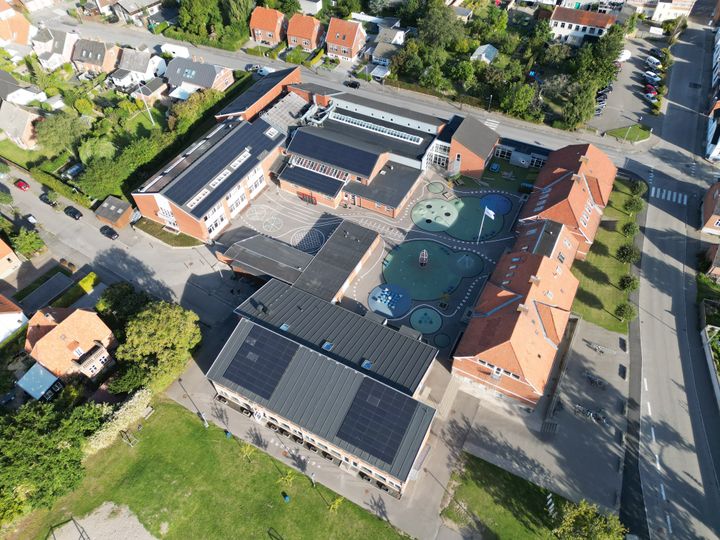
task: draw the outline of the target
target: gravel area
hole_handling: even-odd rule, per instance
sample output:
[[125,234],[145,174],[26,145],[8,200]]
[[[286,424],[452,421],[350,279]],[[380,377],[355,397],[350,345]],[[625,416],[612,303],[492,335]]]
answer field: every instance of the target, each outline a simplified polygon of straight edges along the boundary
[[89,538],[93,540],[116,540],[122,538],[137,540],[156,540],[139,521],[133,512],[126,506],[119,506],[111,502],[106,502],[91,513],[81,518],[76,518],[62,526],[55,529],[49,537],[55,540],[78,540],[82,538]]

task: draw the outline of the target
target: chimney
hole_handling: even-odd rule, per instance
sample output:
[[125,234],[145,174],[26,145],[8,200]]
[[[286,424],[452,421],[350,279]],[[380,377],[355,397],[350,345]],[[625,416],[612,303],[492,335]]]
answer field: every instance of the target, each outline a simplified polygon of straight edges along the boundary
[[589,159],[587,155],[581,155],[579,159],[580,163],[585,164],[589,163]]
[[526,313],[528,312],[528,308],[524,303],[523,305],[522,303],[518,305],[517,310],[517,311],[522,313]]
[[572,180],[575,182],[580,182],[581,180],[581,176],[577,174],[573,174],[572,176]]
[[540,283],[540,278],[537,276],[536,275],[532,275],[529,280],[529,282],[535,285],[539,285]]

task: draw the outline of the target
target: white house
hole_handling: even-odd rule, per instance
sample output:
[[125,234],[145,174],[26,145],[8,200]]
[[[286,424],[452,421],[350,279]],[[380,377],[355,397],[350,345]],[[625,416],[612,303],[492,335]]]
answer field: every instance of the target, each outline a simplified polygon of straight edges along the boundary
[[696,0],[658,0],[651,18],[654,22],[661,22],[683,16],[688,17],[692,10]]
[[601,37],[615,22],[617,18],[613,15],[576,9],[572,9],[558,6],[554,10],[550,19],[550,28],[555,39],[573,45],[581,45],[586,37]]
[[53,71],[62,65],[71,61],[72,53],[75,44],[80,38],[78,33],[44,28],[39,30],[32,40],[33,51],[37,54],[39,61],[43,68],[49,71]]
[[18,105],[27,105],[33,101],[44,102],[47,98],[46,94],[36,86],[21,84],[8,72],[0,70],[0,99]]
[[113,10],[119,19],[129,24],[134,24],[138,26],[143,26],[146,18],[159,12],[163,0],[118,0],[113,6]]
[[479,60],[487,64],[489,64],[497,57],[498,53],[498,49],[490,44],[485,44],[478,47],[471,55],[470,59],[474,61]]
[[16,331],[28,322],[27,318],[20,307],[15,304],[4,295],[0,295],[0,343],[9,337]]
[[118,69],[111,74],[110,79],[117,87],[126,88],[136,85],[142,81],[148,81],[156,77],[164,75],[167,67],[165,60],[161,57],[152,55],[149,51],[140,51],[132,49],[123,49],[118,67]]
[[305,14],[315,15],[321,11],[322,7],[322,0],[300,0],[300,11]]
[[370,54],[372,63],[383,66],[389,66],[392,59],[401,49],[405,41],[405,30],[398,28],[384,26],[380,26],[379,32],[375,39],[375,44]]
[[116,4],[117,0],[93,0],[96,6],[101,15],[105,16],[109,16],[113,14],[113,6]]

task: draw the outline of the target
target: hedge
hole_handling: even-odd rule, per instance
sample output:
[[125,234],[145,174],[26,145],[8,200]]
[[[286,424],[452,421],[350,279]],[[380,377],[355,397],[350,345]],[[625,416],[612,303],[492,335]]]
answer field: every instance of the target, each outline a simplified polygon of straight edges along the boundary
[[319,49],[315,54],[315,55],[303,62],[303,66],[307,67],[311,67],[317,65],[322,59],[324,55],[324,51],[323,49]]
[[155,25],[151,30],[153,34],[160,34],[164,32],[171,25],[166,21],[164,21],[159,24]]
[[257,47],[247,48],[245,51],[246,53],[251,55],[260,57],[264,57],[268,49],[266,47],[256,46]]
[[247,36],[240,35],[233,40],[229,40],[222,38],[219,40],[215,40],[191,34],[169,27],[164,32],[164,36],[182,41],[190,42],[195,45],[203,45],[226,50],[235,52],[235,51],[239,50],[243,43],[247,40]]
[[280,42],[273,48],[267,53],[267,56],[273,59],[277,59],[279,54],[286,49],[286,45],[284,42]]
[[88,208],[93,206],[94,201],[89,197],[75,188],[63,182],[59,179],[44,171],[34,166],[29,172],[34,179],[52,190],[76,203]]

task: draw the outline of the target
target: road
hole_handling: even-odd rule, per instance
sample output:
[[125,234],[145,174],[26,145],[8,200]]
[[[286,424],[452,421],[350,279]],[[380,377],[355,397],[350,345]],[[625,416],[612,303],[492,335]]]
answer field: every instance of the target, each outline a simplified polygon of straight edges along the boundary
[[[670,91],[664,125],[649,142],[636,146],[588,133],[569,133],[512,119],[418,94],[367,83],[357,92],[385,102],[432,114],[472,113],[484,121],[490,119],[502,137],[530,142],[553,149],[581,141],[591,142],[607,152],[615,163],[651,181],[644,243],[639,302],[642,355],[642,383],[640,387],[640,497],[628,499],[645,508],[623,509],[625,516],[646,516],[651,538],[714,538],[720,534],[720,497],[716,464],[720,462],[720,420],[700,347],[695,300],[694,269],[699,243],[696,229],[701,193],[715,180],[716,170],[697,157],[703,139],[704,117],[696,111],[703,108],[709,77],[708,43],[712,36],[705,24],[712,9],[710,0],[702,0],[697,7],[697,16],[672,50],[677,58],[669,82]],[[124,252],[141,260],[160,281],[171,280],[170,290],[183,301],[187,296],[183,280],[191,274],[186,264],[199,264],[207,255],[187,256],[136,249],[144,240],[136,237]],[[87,23],[81,25],[52,11],[37,15],[51,28],[76,29],[85,37],[135,46],[143,44],[153,47],[171,41],[136,28]],[[109,250],[104,239],[85,240],[90,231],[68,228],[65,216],[58,216],[63,220],[56,229],[54,220],[46,222],[48,230],[58,230],[57,242],[70,249],[82,249],[92,261],[94,249]],[[257,57],[186,44],[196,58],[237,69],[258,61]],[[303,68],[303,80],[339,88],[347,73],[341,70],[312,72]],[[645,529],[630,521],[631,530],[640,533]],[[285,66],[282,62],[263,60],[264,65]],[[189,302],[189,307],[204,304],[197,300]],[[217,287],[216,296],[220,298],[223,285]],[[41,222],[53,216],[39,215]]]

